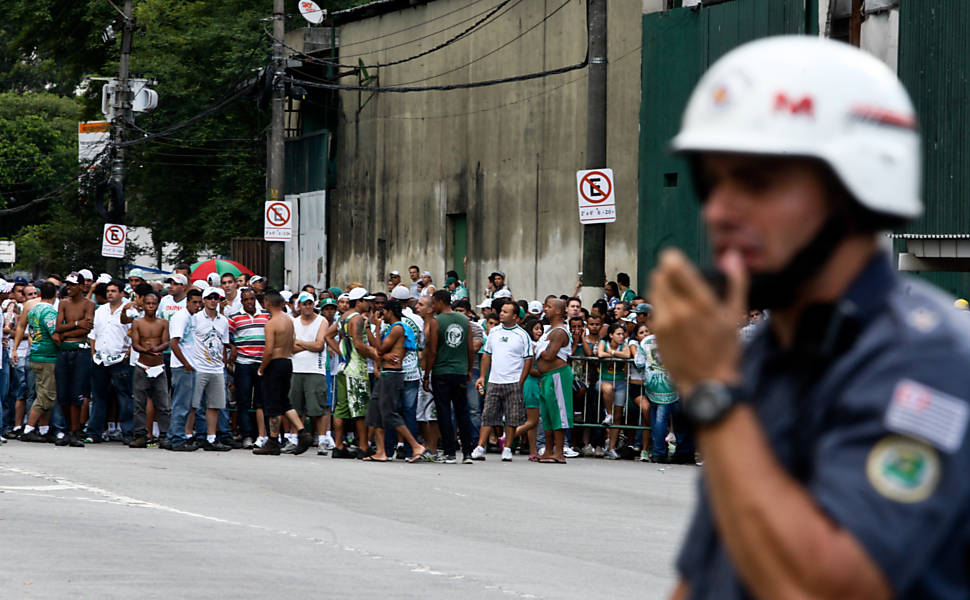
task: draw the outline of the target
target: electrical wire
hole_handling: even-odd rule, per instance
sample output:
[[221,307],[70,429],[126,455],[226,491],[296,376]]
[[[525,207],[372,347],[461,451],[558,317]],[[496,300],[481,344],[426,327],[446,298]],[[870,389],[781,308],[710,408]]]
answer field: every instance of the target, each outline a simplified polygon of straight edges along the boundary
[[[485,22],[505,7],[512,0],[503,0],[470,26],[443,42],[418,54],[384,63],[366,64],[345,64],[312,56],[287,45],[284,40],[279,40],[267,32],[273,41],[282,45],[298,55],[305,57],[308,62],[334,67],[354,69],[367,68],[379,68],[392,66],[412,61],[447,47],[472,33],[479,27],[483,28],[489,24]],[[516,0],[514,4],[506,10],[504,14],[510,11],[523,0]],[[390,48],[383,48],[369,53],[384,52]]]

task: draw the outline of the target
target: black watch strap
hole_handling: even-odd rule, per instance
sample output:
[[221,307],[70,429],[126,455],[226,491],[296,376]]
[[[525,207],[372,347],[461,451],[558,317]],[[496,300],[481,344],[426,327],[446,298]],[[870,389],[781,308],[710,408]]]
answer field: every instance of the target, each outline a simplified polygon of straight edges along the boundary
[[689,419],[697,426],[710,426],[721,420],[737,404],[739,395],[737,389],[718,381],[703,381],[696,385],[691,397],[684,403],[684,410]]

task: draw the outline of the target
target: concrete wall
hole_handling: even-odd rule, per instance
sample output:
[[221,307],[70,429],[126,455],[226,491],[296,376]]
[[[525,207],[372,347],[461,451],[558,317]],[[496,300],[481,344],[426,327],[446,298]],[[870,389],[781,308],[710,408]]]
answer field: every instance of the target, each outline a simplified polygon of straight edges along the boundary
[[[537,298],[549,293],[572,292],[581,263],[582,232],[578,217],[575,171],[585,167],[586,73],[579,70],[542,79],[474,89],[400,94],[341,93],[341,121],[337,133],[338,182],[328,201],[331,281],[339,285],[352,281],[383,287],[387,272],[416,264],[431,271],[438,286],[452,266],[448,214],[466,213],[468,227],[467,280],[473,298],[480,298],[488,274],[503,269],[517,298]],[[581,62],[586,52],[586,2],[569,0],[565,7],[535,29],[522,34],[562,4],[562,0],[522,1],[464,40],[417,60],[378,70],[380,86],[463,83],[545,70]],[[606,269],[611,279],[620,270],[636,274],[637,147],[640,76],[641,2],[609,1],[608,166],[615,171],[618,223],[607,225]],[[496,5],[499,1],[436,0],[424,5],[340,26],[342,62],[384,62],[410,56],[439,44],[478,19],[472,16]],[[476,61],[521,34],[521,38]],[[389,48],[427,35],[424,40]],[[355,84],[356,78],[344,78],[342,83]]]

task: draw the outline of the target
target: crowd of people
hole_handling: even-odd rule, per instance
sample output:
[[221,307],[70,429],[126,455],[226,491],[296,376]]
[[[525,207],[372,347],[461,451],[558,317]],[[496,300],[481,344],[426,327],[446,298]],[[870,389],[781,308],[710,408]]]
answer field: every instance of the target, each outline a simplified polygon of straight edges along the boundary
[[482,302],[474,305],[457,273],[449,272],[438,290],[430,273],[411,265],[405,284],[399,271],[389,273],[386,290],[369,291],[357,283],[322,290],[306,284],[299,292],[271,290],[264,277],[214,273],[192,282],[188,265],[180,265],[154,282],[137,268],[123,282],[85,269],[39,281],[1,280],[3,361],[0,376],[1,438],[74,447],[114,441],[136,448],[156,447],[174,451],[251,449],[257,455],[301,454],[314,447],[319,455],[368,461],[458,462],[484,461],[491,452],[510,462],[517,453],[539,463],[560,464],[579,456],[694,464],[692,433],[680,413],[678,395],[659,357],[650,328],[652,308],[630,288],[630,277],[623,272],[604,286],[605,294],[586,306],[578,295],[547,296],[543,301],[515,299],[502,272],[491,273]]

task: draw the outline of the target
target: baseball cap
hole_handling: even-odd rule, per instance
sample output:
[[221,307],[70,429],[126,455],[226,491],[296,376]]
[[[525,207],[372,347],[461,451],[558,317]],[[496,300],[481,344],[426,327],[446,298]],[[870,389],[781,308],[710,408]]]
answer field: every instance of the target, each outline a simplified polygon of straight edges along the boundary
[[64,279],[65,283],[72,284],[76,284],[80,283],[80,275],[76,272],[72,272]]
[[334,286],[329,288],[330,293],[332,294],[334,298],[338,298],[342,293],[344,293],[342,289],[338,287]]
[[393,270],[388,274],[391,276],[396,276],[400,277],[400,272],[397,270]]
[[213,287],[219,287],[221,276],[218,272],[214,272],[207,275],[206,280],[208,284]]
[[421,276],[422,274],[422,277],[426,276],[428,277],[432,277],[430,271],[422,271]]
[[264,277],[263,277],[259,275],[253,275],[249,280],[250,285],[256,282],[260,281],[264,281]]
[[284,290],[280,292],[279,292],[284,301],[289,302],[293,295],[293,293],[289,290]]
[[95,283],[102,284],[106,284],[111,282],[112,278],[110,274],[106,273],[100,273]]
[[642,303],[634,307],[633,313],[638,314],[647,314],[651,313],[653,309],[651,304],[646,303]]
[[448,277],[445,282],[445,285],[457,284],[458,280],[454,277]]
[[308,301],[315,302],[315,299],[313,295],[306,291],[302,291],[297,298],[297,304],[301,304]]
[[177,273],[166,277],[165,282],[171,282],[177,284],[183,285],[187,285],[188,283],[187,277],[183,274]]
[[28,283],[27,279],[21,276],[17,276],[13,281],[14,285],[27,285]]
[[350,294],[348,293],[343,293],[338,296],[338,300],[342,299],[349,300],[350,298]]
[[487,298],[483,300],[481,304],[477,305],[477,308],[482,309],[491,308],[491,299]]
[[410,292],[409,288],[402,285],[396,285],[392,290],[390,296],[395,299],[405,301],[410,298]]
[[499,276],[505,279],[506,277],[504,273],[500,271],[496,271],[491,273],[488,277],[489,281],[490,280],[494,279],[495,276]]
[[321,309],[325,306],[336,306],[337,302],[332,298],[327,297],[329,298],[324,298],[319,302]]
[[87,269],[82,269],[77,272],[80,276],[84,278],[85,281],[93,281],[94,279],[93,273]]
[[493,299],[502,298],[511,298],[512,296],[511,292],[506,288],[502,288],[504,289],[499,290],[493,294]]
[[636,318],[634,314],[633,315],[632,313],[627,315],[621,319],[622,321],[630,323],[631,322],[635,322]]
[[201,291],[205,290],[209,287],[206,281],[202,280],[196,280],[192,282],[192,286],[195,287]]
[[357,287],[352,290],[348,293],[348,299],[352,301],[363,299],[368,296],[368,292],[365,288],[361,287]]
[[207,287],[202,293],[202,298],[209,298],[211,295],[216,294],[221,298],[225,298],[225,293],[222,288],[216,287]]
[[528,303],[528,311],[530,314],[537,315],[542,313],[542,303],[537,300],[534,300]]
[[139,278],[145,280],[146,278],[145,272],[139,268],[134,268],[129,272],[128,277],[129,279],[134,278]]

